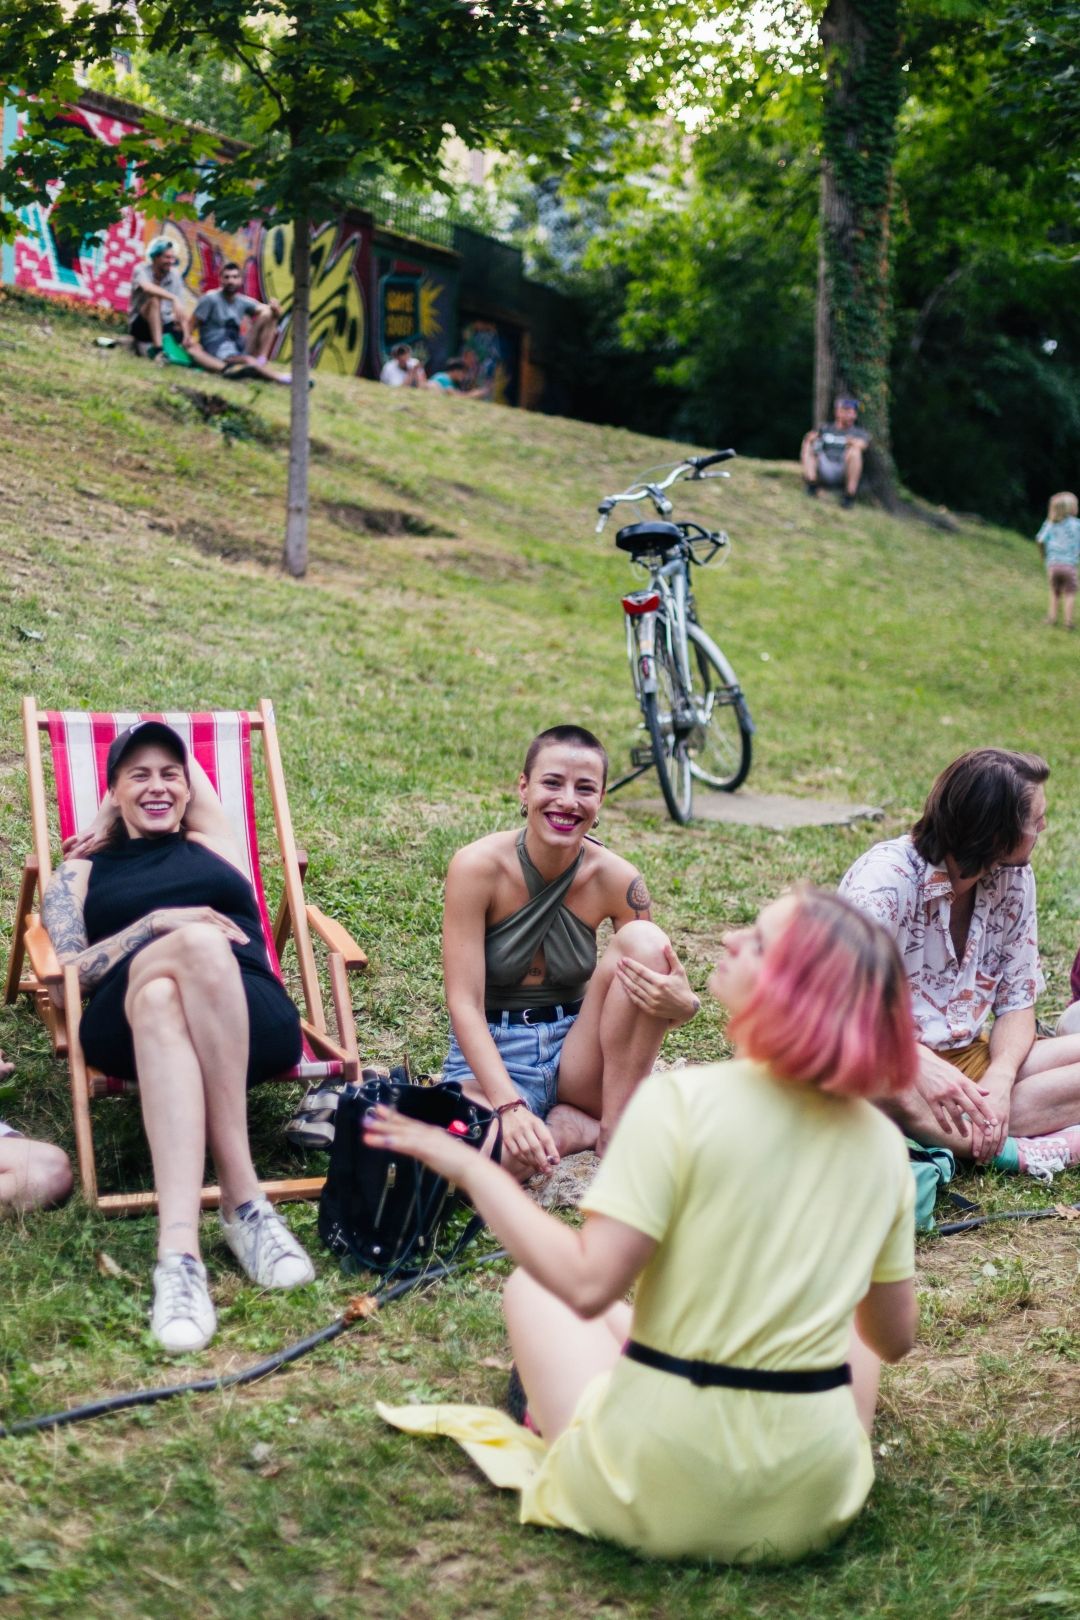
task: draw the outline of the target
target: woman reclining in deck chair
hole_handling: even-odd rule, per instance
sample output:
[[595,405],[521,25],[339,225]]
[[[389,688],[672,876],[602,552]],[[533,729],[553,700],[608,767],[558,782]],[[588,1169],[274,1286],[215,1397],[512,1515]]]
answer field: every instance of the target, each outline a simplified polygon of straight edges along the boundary
[[249,1277],[264,1287],[291,1287],[313,1278],[311,1261],[260,1191],[247,1140],[246,1087],[295,1066],[301,1054],[299,1015],[267,963],[256,900],[224,812],[208,779],[170,726],[147,720],[118,735],[108,752],[106,797],[97,821],[54,874],[43,901],[43,919],[59,960],[77,965],[81,986],[92,997],[79,1025],[87,1062],[114,1077],[137,1079],[159,1202],[159,1256],[155,1271],[151,1333],[170,1354],[199,1350],[211,1339],[217,1322],[199,1255],[199,1204],[206,1147],[214,1159],[221,1187],[223,1236]]
[[377,1408],[386,1420],[410,1432],[453,1436],[496,1484],[521,1489],[521,1521],[571,1529],[663,1558],[704,1557],[739,1563],[793,1559],[836,1539],[859,1512],[873,1480],[870,1432],[881,1358],[897,1361],[912,1347],[915,1331],[913,1181],[901,1135],[870,1100],[908,1087],[917,1064],[909,996],[899,954],[883,928],[836,895],[806,889],[767,906],[753,927],[731,930],[708,989],[728,1010],[736,1060],[654,1075],[635,1091],[583,1204],[588,1216],[579,1231],[539,1209],[503,1170],[447,1133],[378,1107],[367,1116],[364,1139],[373,1147],[418,1159],[458,1185],[521,1267],[506,1284],[503,1306],[520,1381],[510,1400],[541,1437],[494,1409],[452,1405]]
[[[700,1005],[666,936],[651,920],[651,901],[645,882],[635,867],[588,836],[598,820],[607,780],[607,755],[597,737],[579,726],[566,725],[540,733],[528,749],[518,784],[523,829],[489,834],[458,851],[448,868],[444,914],[444,976],[453,1036],[443,1074],[497,1109],[503,1120],[503,1163],[522,1179],[557,1164],[561,1155],[587,1149],[603,1152],[610,1132],[636,1086],[653,1067],[666,1031],[693,1018]],[[598,962],[595,931],[606,918],[616,934]]]

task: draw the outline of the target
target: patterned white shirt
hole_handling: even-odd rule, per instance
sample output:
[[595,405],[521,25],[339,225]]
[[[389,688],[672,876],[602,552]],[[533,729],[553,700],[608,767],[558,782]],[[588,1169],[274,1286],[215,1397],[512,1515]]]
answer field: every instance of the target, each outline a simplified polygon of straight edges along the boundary
[[898,945],[911,989],[917,1039],[931,1050],[950,1050],[968,1045],[978,1037],[990,1016],[1033,1007],[1044,986],[1038,955],[1034,876],[1029,866],[998,868],[979,880],[963,958],[958,962],[950,931],[952,884],[946,868],[933,866],[918,854],[909,835],[877,844],[855,862],[839,884],[840,893],[884,925]]

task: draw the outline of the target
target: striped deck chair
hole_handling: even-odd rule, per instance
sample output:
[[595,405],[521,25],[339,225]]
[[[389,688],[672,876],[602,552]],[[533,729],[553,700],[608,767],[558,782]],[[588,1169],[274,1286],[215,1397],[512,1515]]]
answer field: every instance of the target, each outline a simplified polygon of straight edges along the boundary
[[[331,1079],[355,1080],[360,1065],[347,973],[367,966],[367,957],[344,928],[304,901],[303,884],[308,857],[296,847],[285,789],[272,703],[263,699],[256,712],[134,713],[41,712],[31,696],[22,701],[34,851],[24,865],[6,980],[6,1000],[10,1005],[21,992],[30,996],[49,1031],[55,1053],[69,1061],[77,1156],[83,1194],[89,1204],[106,1214],[132,1214],[157,1208],[154,1192],[98,1193],[89,1104],[92,1099],[134,1091],[136,1084],[97,1073],[86,1064],[78,1038],[82,1001],[76,969],[60,966],[34,907],[53,870],[40,734],[46,732],[50,743],[61,841],[83,829],[93,820],[105,791],[105,762],[113,737],[139,719],[162,719],[179,733],[212,782],[233,825],[257,899],[270,963],[281,977],[280,958],[290,934],[294,942],[303,994],[303,1059],[295,1069],[278,1078],[312,1084]],[[285,884],[276,919],[271,923],[264,891],[256,833],[252,736],[260,734]],[[267,1196],[276,1200],[317,1196],[321,1177],[263,1183]],[[326,947],[326,970],[336,1019],[333,1036],[327,1026],[312,934]],[[202,1193],[203,1208],[217,1207],[220,1190],[207,1186]]]

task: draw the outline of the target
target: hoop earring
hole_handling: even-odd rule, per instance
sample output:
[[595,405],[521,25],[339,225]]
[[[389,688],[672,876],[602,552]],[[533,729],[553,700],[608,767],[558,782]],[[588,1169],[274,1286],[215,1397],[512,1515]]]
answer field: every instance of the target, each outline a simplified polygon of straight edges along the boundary
[[528,817],[528,807],[523,801],[520,805],[520,814],[523,819]]
[[595,830],[600,824],[600,817],[601,816],[597,815],[594,820],[592,824],[592,829]]

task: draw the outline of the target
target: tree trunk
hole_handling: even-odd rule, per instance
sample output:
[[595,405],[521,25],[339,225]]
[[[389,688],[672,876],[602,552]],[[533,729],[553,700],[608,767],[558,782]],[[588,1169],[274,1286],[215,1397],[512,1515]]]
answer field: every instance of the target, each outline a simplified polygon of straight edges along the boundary
[[825,247],[825,226],[824,219],[826,206],[833,201],[833,187],[827,200],[823,175],[821,198],[821,223],[819,229],[819,249],[815,322],[814,395],[812,418],[815,425],[831,420],[835,395],[834,378],[834,358],[831,340],[829,313],[829,291]]
[[814,381],[815,422],[830,420],[834,395],[848,392],[860,400],[860,422],[873,437],[863,479],[869,490],[889,510],[899,505],[891,453],[889,409],[889,362],[891,327],[889,226],[892,195],[892,167],[901,90],[898,0],[829,0],[818,26],[825,68],[818,297]]
[[308,560],[309,402],[309,379],[310,371],[309,338],[311,239],[309,218],[296,219],[294,229],[293,266],[294,288],[291,316],[292,330],[292,371],[286,532],[283,566],[295,578],[306,574]]

